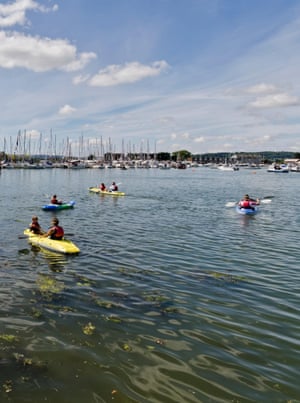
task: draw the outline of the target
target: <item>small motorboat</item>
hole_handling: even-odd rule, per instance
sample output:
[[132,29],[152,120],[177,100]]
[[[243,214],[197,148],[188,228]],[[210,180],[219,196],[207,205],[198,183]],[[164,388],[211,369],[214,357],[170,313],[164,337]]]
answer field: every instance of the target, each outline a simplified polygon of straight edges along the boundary
[[287,173],[289,172],[289,168],[288,165],[284,164],[278,164],[274,163],[268,167],[267,172],[282,173]]

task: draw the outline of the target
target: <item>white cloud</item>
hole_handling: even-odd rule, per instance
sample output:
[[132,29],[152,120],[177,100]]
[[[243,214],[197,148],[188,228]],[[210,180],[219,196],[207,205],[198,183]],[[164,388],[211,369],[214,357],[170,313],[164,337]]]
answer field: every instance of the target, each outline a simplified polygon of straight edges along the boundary
[[74,85],[76,85],[86,82],[89,78],[91,76],[87,75],[79,75],[75,77],[74,76],[73,81],[72,79]]
[[295,106],[300,104],[300,101],[298,97],[294,96],[284,93],[277,93],[279,94],[268,95],[263,97],[259,97],[254,101],[249,103],[249,106],[256,108],[267,108],[282,107]]
[[249,144],[250,145],[259,147],[268,145],[274,143],[274,136],[268,135],[264,135],[259,137],[250,139],[251,138],[246,138],[245,140],[245,144]]
[[15,2],[6,4],[0,4],[0,27],[7,28],[16,25],[24,25],[28,22],[26,18],[26,10],[37,10],[41,12],[57,11],[59,6],[55,5],[50,9],[40,5],[34,0],[16,0]]
[[276,86],[271,84],[260,83],[260,84],[255,85],[250,87],[246,89],[246,92],[253,94],[261,94],[272,93],[278,90]]
[[169,124],[174,122],[176,120],[172,117],[168,116],[163,116],[165,117],[162,117],[157,121],[161,124]]
[[126,63],[124,66],[120,65],[111,65],[101,70],[94,76],[89,80],[89,86],[103,87],[119,85],[119,84],[132,83],[150,77],[156,76],[168,68],[168,64],[164,61],[157,61],[148,66],[137,62]]
[[190,133],[186,132],[182,134],[182,138],[187,139],[191,138],[190,137]]
[[76,108],[71,107],[71,106],[67,104],[62,107],[61,107],[59,111],[59,115],[64,116],[68,116],[72,114],[76,111]]
[[0,67],[9,69],[18,67],[22,67],[37,72],[45,72],[54,69],[58,69],[68,71],[78,70],[82,68],[92,59],[97,56],[93,53],[84,53],[77,55],[76,48],[67,41],[59,39],[53,40],[45,38],[26,36],[16,32],[10,34],[0,30]]
[[206,140],[205,139],[202,135],[202,137],[198,137],[194,139],[194,142],[198,143],[202,143]]
[[69,72],[81,70],[93,59],[94,59],[97,57],[95,53],[91,52],[85,52],[80,54],[79,54],[77,59],[75,59],[68,64],[64,66],[61,67],[62,70]]

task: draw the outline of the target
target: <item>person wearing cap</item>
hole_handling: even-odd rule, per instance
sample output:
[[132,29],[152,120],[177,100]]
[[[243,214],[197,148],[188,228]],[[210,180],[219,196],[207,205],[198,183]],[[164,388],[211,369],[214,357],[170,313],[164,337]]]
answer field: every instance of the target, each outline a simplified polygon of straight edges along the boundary
[[59,221],[57,218],[53,218],[51,222],[52,225],[48,231],[42,236],[47,237],[48,237],[55,240],[59,240],[63,239],[64,235],[64,229],[60,226],[59,225]]

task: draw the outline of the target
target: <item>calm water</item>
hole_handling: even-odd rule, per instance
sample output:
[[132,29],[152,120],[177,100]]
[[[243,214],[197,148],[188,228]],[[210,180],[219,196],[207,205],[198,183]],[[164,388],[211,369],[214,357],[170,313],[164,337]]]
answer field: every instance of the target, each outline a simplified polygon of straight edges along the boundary
[[[1,276],[0,291],[0,401],[17,402],[126,402],[300,402],[300,334],[300,247],[299,189],[300,173],[272,174],[265,170],[228,172],[204,168],[182,170],[135,169],[124,171],[117,169],[95,170],[3,170],[0,176],[0,220],[1,224],[0,263]],[[49,226],[53,213],[40,210],[53,192],[60,198],[77,201],[75,209],[60,211],[58,217],[66,232],[82,251],[78,256],[68,257],[32,248],[26,239],[19,239],[33,214],[37,214],[43,227]],[[224,208],[226,202],[238,200],[246,192],[254,196],[274,196],[272,203],[264,205],[256,217],[240,217],[233,208]],[[88,188],[103,182],[109,185],[114,179],[127,196],[120,198],[89,193]]]

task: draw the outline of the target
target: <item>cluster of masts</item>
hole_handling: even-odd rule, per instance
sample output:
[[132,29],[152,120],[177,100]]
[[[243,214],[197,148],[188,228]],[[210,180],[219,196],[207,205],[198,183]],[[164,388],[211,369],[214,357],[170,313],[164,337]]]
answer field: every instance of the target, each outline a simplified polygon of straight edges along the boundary
[[149,141],[142,140],[137,148],[130,140],[126,145],[122,139],[121,152],[118,152],[115,144],[113,144],[110,138],[104,142],[101,135],[100,138],[91,138],[85,139],[81,135],[77,141],[68,137],[58,142],[56,137],[50,130],[50,134],[45,136],[42,133],[34,134],[25,130],[21,133],[20,129],[15,140],[11,135],[8,141],[5,137],[3,140],[3,150],[2,154],[7,154],[17,159],[24,158],[28,160],[28,156],[33,156],[34,159],[43,155],[52,160],[65,159],[85,159],[91,156],[95,159],[104,161],[108,161],[124,159],[148,159],[155,158],[156,154],[156,142],[154,142],[154,152],[150,154],[150,148]]

